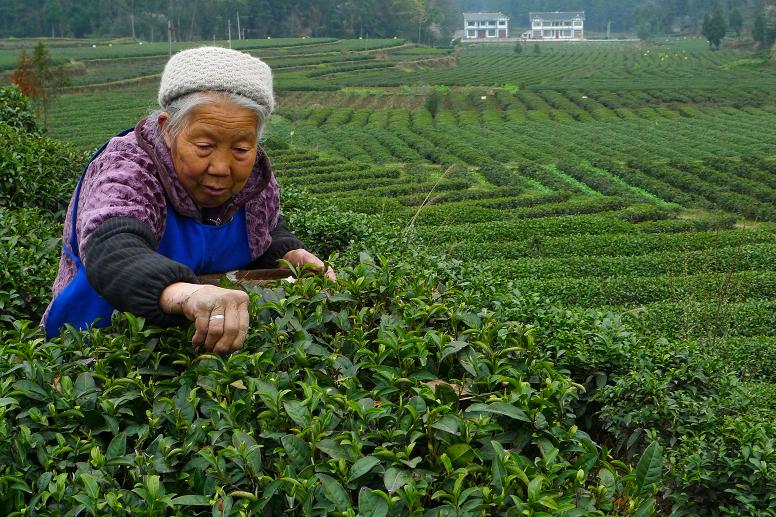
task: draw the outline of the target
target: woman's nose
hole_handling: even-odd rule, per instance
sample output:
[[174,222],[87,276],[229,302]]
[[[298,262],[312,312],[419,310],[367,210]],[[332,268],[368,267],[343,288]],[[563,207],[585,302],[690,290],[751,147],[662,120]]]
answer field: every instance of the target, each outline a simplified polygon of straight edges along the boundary
[[208,168],[208,173],[212,175],[216,175],[221,176],[230,174],[230,161],[222,156],[214,156],[210,162]]

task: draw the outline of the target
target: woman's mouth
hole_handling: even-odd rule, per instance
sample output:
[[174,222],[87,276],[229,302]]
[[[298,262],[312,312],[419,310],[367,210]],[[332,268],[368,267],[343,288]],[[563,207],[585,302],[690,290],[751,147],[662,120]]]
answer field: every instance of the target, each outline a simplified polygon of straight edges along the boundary
[[227,192],[227,188],[219,188],[207,186],[203,186],[202,188],[208,196],[219,197],[221,196]]

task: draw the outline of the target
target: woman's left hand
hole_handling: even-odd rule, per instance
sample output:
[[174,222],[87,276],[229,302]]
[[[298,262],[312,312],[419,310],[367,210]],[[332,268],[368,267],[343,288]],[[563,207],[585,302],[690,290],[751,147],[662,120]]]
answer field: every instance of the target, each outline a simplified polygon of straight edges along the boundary
[[[295,249],[286,253],[282,258],[287,261],[295,267],[299,267],[306,264],[313,266],[316,271],[323,271],[324,263],[317,257],[315,255],[304,249]],[[328,267],[324,273],[325,277],[334,282],[336,282],[336,275],[331,267]]]

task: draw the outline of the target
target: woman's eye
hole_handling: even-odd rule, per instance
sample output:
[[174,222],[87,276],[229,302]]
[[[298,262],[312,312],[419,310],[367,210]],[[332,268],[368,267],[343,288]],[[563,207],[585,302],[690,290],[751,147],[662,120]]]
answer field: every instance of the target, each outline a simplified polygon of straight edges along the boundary
[[234,151],[238,153],[245,153],[249,151],[249,149],[247,148],[234,148]]
[[205,151],[210,150],[212,146],[209,144],[195,144],[198,149],[201,150]]

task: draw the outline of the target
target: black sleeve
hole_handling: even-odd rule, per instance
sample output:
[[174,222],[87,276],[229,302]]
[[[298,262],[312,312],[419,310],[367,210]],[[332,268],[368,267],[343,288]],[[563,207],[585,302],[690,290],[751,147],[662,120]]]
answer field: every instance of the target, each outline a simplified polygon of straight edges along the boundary
[[281,258],[289,251],[297,249],[307,249],[304,243],[300,240],[291,232],[285,219],[281,214],[278,219],[277,225],[274,231],[271,232],[272,241],[269,247],[264,254],[255,260],[249,267],[250,269],[263,268],[272,268],[277,267],[276,261]]
[[169,285],[179,281],[193,283],[198,283],[197,277],[191,269],[156,252],[156,239],[150,227],[135,218],[127,217],[115,217],[107,220],[97,227],[87,242],[82,255],[88,281],[96,291],[117,309],[145,317],[150,323],[162,326],[180,325],[187,321],[184,316],[166,314],[160,309],[159,302],[162,291]]

